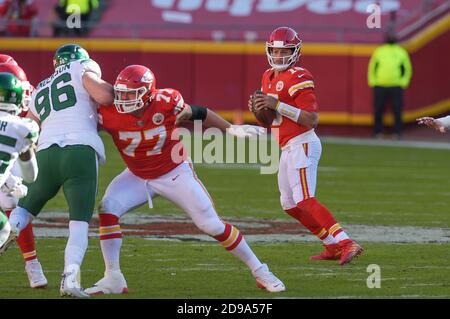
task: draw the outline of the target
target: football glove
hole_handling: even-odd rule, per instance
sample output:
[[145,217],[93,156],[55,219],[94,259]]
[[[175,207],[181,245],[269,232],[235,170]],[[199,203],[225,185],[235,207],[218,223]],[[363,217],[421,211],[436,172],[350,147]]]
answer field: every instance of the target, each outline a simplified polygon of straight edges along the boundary
[[231,125],[228,129],[227,127],[227,132],[231,135],[238,137],[255,137],[260,136],[267,133],[267,130],[264,128],[259,126],[249,125]]
[[26,196],[28,190],[27,186],[22,184],[22,178],[14,176],[15,175],[9,175],[3,186],[0,189],[2,192],[10,196],[12,196],[18,199],[20,199]]

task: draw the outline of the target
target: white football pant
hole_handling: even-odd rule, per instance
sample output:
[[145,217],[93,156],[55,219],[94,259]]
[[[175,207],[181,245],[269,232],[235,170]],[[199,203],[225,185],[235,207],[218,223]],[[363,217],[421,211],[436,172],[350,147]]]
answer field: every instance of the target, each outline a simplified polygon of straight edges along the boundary
[[210,196],[188,162],[184,162],[168,173],[158,178],[146,180],[136,176],[127,167],[122,173],[115,177],[109,185],[101,202],[100,213],[106,213],[115,215],[119,218],[127,212],[147,202],[152,208],[152,198],[159,195],[174,203],[182,209],[190,216],[197,227],[210,236],[217,236],[224,232],[225,226],[217,214]]

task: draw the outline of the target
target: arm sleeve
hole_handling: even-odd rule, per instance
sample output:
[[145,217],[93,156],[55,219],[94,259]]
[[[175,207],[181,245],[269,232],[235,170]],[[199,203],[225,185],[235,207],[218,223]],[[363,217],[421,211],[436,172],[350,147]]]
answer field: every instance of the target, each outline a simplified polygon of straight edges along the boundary
[[21,170],[22,176],[25,182],[30,183],[34,182],[37,178],[38,173],[38,169],[37,160],[34,151],[32,151],[30,159],[27,161],[22,161],[19,157],[18,162]]
[[190,104],[190,106],[192,110],[192,115],[189,120],[193,121],[196,120],[200,120],[204,121],[206,119],[207,115],[208,109],[202,106],[194,105]]

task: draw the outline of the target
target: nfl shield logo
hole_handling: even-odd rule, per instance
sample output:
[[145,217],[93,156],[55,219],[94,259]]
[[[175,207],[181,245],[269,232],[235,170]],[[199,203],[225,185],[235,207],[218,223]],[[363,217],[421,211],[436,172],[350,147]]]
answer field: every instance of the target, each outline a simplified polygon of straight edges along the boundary
[[163,114],[159,113],[155,113],[153,116],[152,120],[155,125],[159,125],[163,123],[164,119],[164,118]]
[[281,81],[279,81],[276,86],[276,91],[281,91],[284,87],[284,83]]

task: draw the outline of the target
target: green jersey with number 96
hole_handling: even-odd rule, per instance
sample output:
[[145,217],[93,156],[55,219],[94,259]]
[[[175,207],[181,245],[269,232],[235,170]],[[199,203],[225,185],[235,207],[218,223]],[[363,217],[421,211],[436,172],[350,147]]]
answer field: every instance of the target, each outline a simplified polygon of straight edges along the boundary
[[98,155],[100,164],[104,163],[105,159],[105,152],[103,143],[98,134],[97,127],[98,118],[97,111],[97,104],[91,97],[83,85],[82,78],[83,74],[87,71],[93,72],[101,78],[101,70],[98,64],[92,59],[74,61],[70,63],[62,65],[56,68],[54,73],[48,78],[39,83],[33,95],[30,110],[41,121],[41,131],[38,143],[38,151],[45,149],[56,143],[60,148],[69,145],[87,145],[92,147]]

